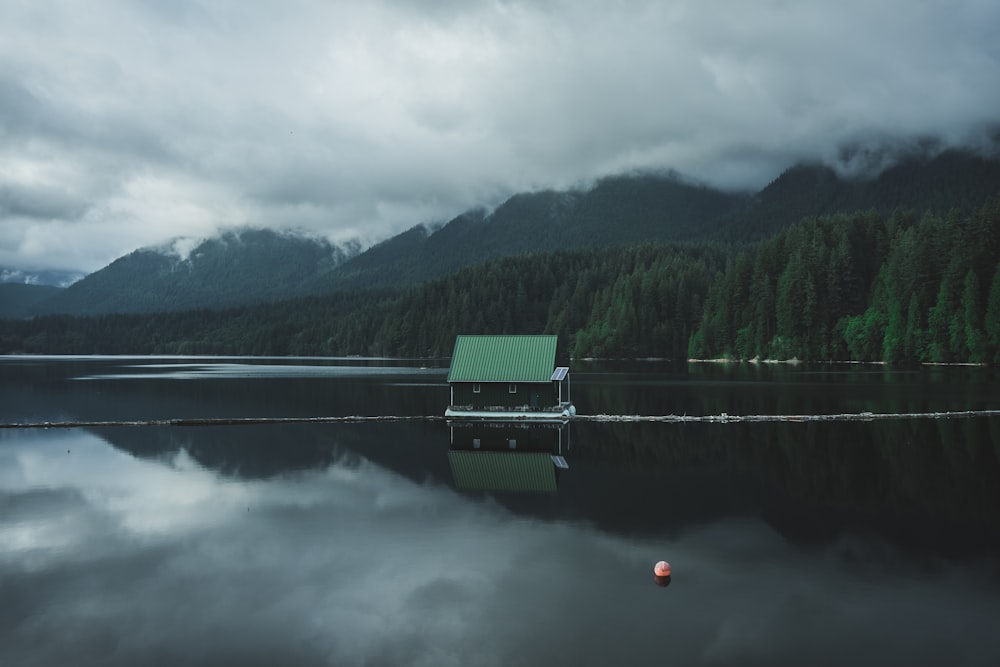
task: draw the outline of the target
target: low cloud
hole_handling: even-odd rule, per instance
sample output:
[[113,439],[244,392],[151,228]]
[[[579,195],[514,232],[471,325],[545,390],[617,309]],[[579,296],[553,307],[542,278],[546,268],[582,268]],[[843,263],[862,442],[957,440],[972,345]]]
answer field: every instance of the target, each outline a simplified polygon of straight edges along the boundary
[[932,140],[941,147],[995,142],[1000,93],[1000,51],[994,34],[1000,12],[995,3],[889,2],[710,3],[470,2],[333,4],[316,0],[247,3],[188,0],[167,7],[119,0],[86,7],[66,2],[46,11],[18,2],[0,8],[0,21],[8,28],[0,52],[0,266],[94,270],[138,246],[160,244],[178,235],[207,236],[220,227],[244,224],[307,228],[335,239],[359,238],[369,243],[418,223],[447,219],[475,205],[490,206],[517,190],[568,186],[629,169],[672,169],[723,188],[758,188],[799,159],[838,162],[845,147]]

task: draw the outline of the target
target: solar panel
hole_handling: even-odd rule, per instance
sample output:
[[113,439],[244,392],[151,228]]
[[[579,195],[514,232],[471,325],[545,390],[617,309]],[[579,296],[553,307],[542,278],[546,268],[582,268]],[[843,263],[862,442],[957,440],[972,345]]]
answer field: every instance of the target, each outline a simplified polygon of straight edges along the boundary
[[568,367],[557,367],[554,371],[551,377],[551,381],[562,381],[567,376],[568,372]]

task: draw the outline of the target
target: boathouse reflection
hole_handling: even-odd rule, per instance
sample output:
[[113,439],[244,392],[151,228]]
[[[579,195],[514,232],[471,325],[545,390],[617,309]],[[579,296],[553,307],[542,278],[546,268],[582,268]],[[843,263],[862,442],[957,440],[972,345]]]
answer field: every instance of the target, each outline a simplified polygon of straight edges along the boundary
[[569,466],[563,454],[570,449],[570,427],[568,423],[476,422],[451,421],[449,425],[450,439],[448,458],[455,485],[459,490],[555,493],[558,489],[559,477]]

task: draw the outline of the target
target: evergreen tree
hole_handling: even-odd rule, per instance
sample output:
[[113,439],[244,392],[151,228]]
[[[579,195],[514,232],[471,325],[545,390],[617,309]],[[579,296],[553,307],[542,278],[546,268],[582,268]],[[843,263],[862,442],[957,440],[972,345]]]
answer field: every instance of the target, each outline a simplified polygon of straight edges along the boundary
[[940,284],[936,301],[934,305],[930,310],[928,318],[928,357],[930,361],[939,362],[949,362],[955,360],[952,343],[953,339],[954,323],[959,321],[956,302],[953,296],[954,291],[952,287],[950,277],[946,275]]
[[964,325],[964,338],[967,355],[964,355],[967,360],[974,363],[979,363],[985,360],[986,350],[986,341],[982,326],[983,313],[980,306],[979,283],[975,272],[970,268],[965,277],[962,301],[962,321]]
[[1000,261],[998,261],[993,276],[988,296],[984,322],[986,348],[985,353],[986,358],[994,363],[1000,363]]

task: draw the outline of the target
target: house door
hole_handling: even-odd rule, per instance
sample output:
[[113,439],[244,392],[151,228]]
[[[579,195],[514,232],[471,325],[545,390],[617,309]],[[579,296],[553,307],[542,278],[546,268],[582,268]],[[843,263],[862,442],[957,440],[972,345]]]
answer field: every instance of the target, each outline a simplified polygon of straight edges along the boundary
[[540,395],[538,391],[533,390],[530,394],[530,408],[540,408]]

